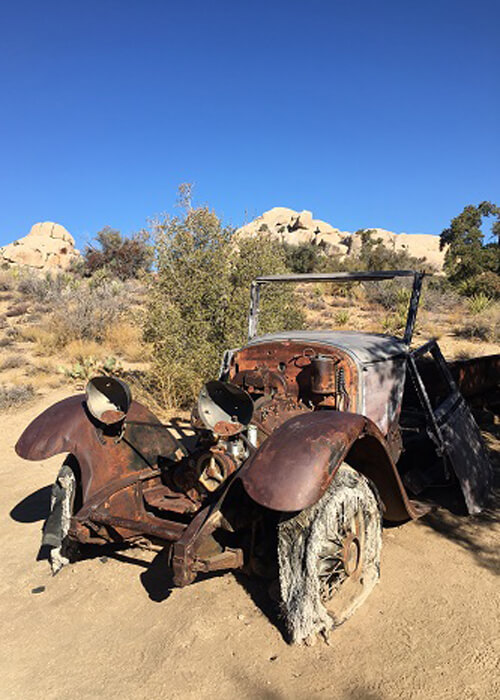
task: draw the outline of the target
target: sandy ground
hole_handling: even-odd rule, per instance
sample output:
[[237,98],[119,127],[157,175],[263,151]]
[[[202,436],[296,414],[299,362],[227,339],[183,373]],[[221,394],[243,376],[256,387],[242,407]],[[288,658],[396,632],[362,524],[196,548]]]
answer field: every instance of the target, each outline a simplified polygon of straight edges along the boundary
[[170,592],[163,557],[136,551],[79,561],[52,578],[46,561],[37,561],[41,525],[47,513],[50,487],[62,460],[59,456],[42,464],[23,462],[12,449],[23,427],[45,406],[64,395],[60,390],[19,412],[2,416],[0,481],[2,565],[0,575],[0,698],[82,699],[87,698],[330,698],[380,700],[397,698],[480,699],[500,697],[500,680],[498,522],[492,509],[472,519],[452,515],[440,509],[420,521],[385,530],[381,582],[362,609],[351,620],[332,634],[329,645],[319,641],[313,647],[291,647],[285,643],[262,590],[228,574],[204,580],[190,587]]

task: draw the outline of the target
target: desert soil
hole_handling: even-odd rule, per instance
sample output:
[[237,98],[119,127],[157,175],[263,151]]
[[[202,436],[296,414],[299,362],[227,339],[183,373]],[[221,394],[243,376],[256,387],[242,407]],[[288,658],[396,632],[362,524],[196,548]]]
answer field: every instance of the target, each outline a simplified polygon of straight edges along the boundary
[[42,463],[26,463],[15,455],[13,447],[23,428],[41,409],[66,395],[61,389],[18,412],[2,416],[0,481],[2,566],[0,573],[0,697],[22,699],[145,698],[326,698],[388,700],[395,698],[480,699],[500,697],[500,681],[498,521],[493,510],[469,519],[440,509],[419,521],[385,530],[380,585],[353,618],[331,635],[329,646],[321,640],[313,646],[291,647],[284,640],[263,590],[229,573],[199,582],[185,589],[169,591],[164,556],[135,550],[114,554],[108,551],[70,566],[52,578],[46,560],[37,561],[41,526],[48,509],[50,486],[63,459],[56,457]]

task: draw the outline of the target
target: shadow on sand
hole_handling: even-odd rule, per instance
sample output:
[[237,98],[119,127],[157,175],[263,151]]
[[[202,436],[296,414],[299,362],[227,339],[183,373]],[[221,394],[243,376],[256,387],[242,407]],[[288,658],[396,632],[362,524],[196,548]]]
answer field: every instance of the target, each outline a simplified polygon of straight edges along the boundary
[[492,424],[488,426],[482,425],[482,433],[487,445],[493,470],[493,490],[487,505],[479,515],[471,516],[466,514],[465,506],[459,492],[448,489],[439,494],[433,494],[433,498],[441,506],[418,521],[420,525],[431,529],[453,542],[471,554],[476,564],[487,569],[500,576],[500,554],[498,546],[498,538],[500,523],[500,426]]

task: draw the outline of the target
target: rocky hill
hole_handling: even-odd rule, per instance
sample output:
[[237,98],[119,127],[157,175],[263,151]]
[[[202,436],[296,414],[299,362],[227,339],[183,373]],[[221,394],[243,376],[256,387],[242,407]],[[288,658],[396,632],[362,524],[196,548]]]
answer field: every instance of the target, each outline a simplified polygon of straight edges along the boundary
[[73,237],[62,225],[51,222],[43,222],[35,224],[27,235],[0,249],[0,262],[12,266],[19,266],[44,272],[50,271],[55,272],[68,269],[73,260],[79,259],[80,253],[75,247],[75,242]]
[[[283,207],[274,207],[251,222],[238,229],[236,236],[254,236],[260,233],[268,233],[273,237],[291,244],[296,245],[307,242],[322,243],[327,253],[333,255],[349,256],[358,254],[361,247],[361,236],[360,232],[353,233],[339,230],[328,223],[318,219],[314,219],[312,213],[306,210],[299,212]],[[412,256],[419,258],[425,258],[431,267],[441,270],[443,265],[445,252],[439,250],[439,236],[427,234],[417,234],[395,233],[379,228],[373,228],[373,238],[382,240],[383,244],[390,249],[396,251],[404,249]]]

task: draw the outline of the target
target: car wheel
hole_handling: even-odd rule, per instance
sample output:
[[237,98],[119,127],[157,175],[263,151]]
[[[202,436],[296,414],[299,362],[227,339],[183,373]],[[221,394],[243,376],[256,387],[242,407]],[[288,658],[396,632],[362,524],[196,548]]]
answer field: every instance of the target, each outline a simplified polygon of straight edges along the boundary
[[281,608],[291,642],[301,642],[341,624],[363,603],[379,579],[382,522],[380,502],[375,488],[366,478],[344,463],[340,467],[324,495],[316,504],[291,517],[283,518],[278,527],[278,555]]

